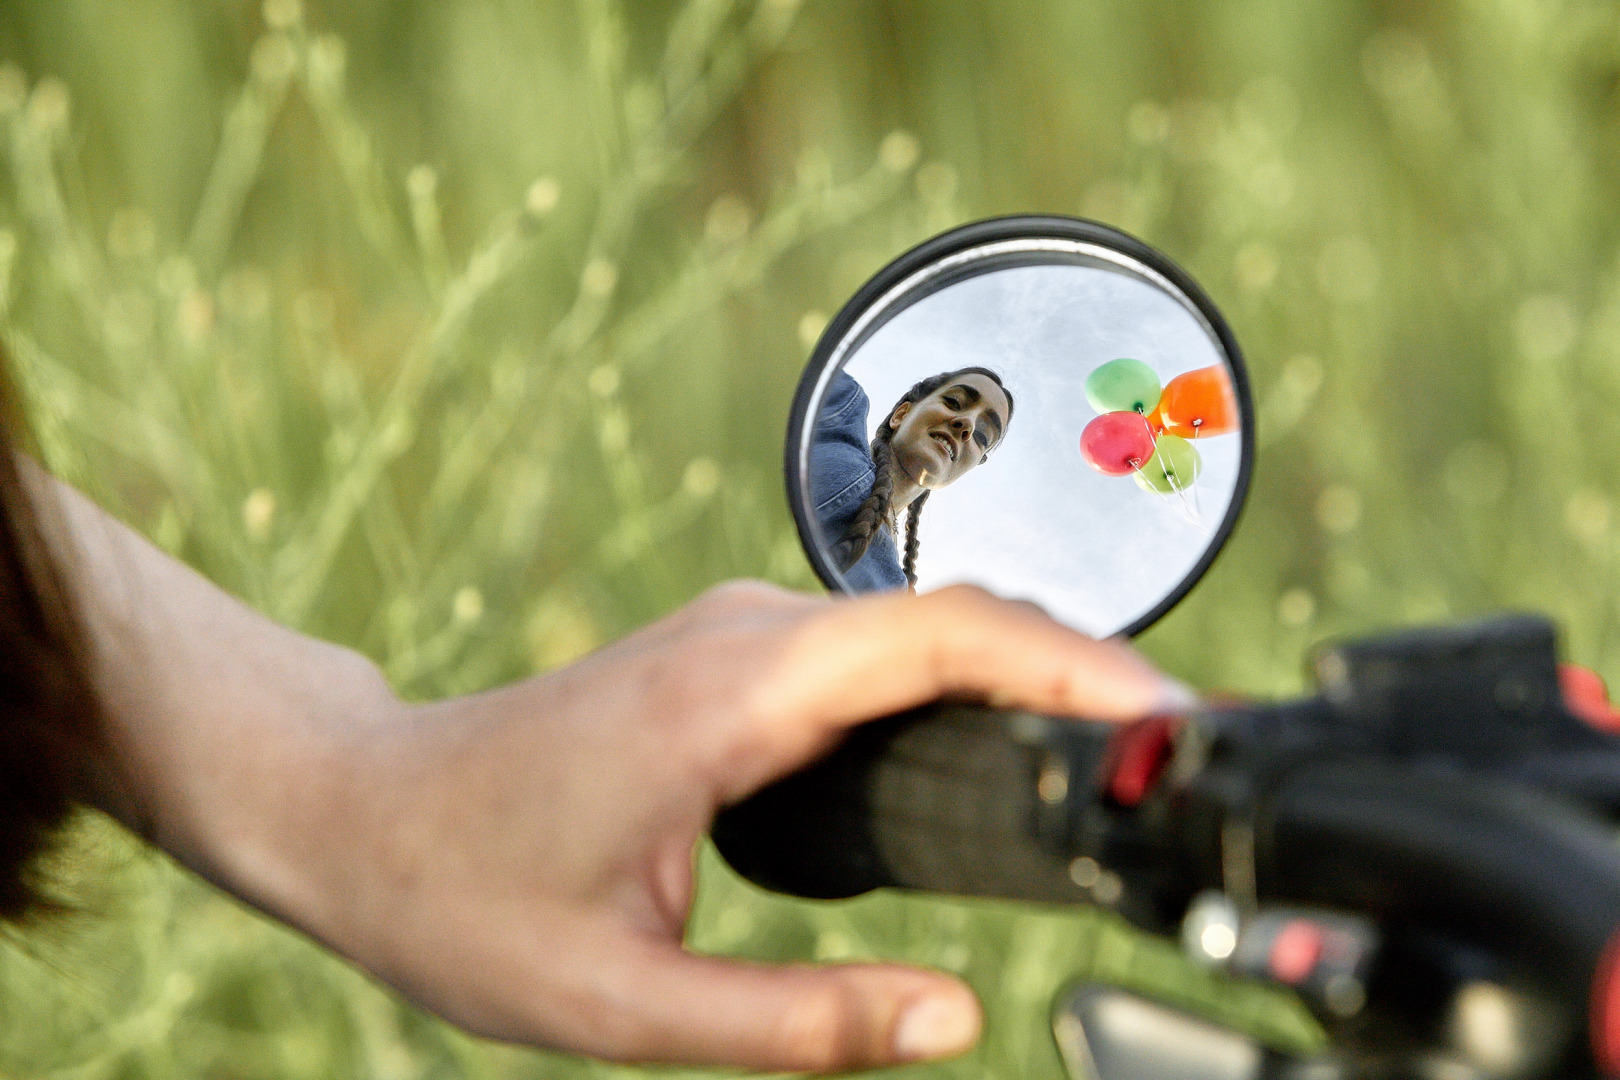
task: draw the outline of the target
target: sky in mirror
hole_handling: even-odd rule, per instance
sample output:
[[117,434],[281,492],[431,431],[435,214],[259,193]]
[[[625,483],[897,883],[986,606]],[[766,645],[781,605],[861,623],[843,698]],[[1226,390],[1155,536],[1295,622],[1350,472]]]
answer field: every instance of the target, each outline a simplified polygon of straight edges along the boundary
[[1086,379],[1097,366],[1123,356],[1144,361],[1166,382],[1180,373],[1224,362],[1220,351],[1198,320],[1178,300],[1142,280],[1113,270],[1062,264],[1001,269],[954,284],[915,303],[878,330],[845,365],[872,401],[867,430],[874,430],[912,383],[932,374],[966,366],[984,366],[999,373],[1016,400],[1006,438],[986,462],[949,487],[934,492],[921,515],[918,590],[959,582],[976,583],[1004,596],[1033,600],[1069,624],[1095,635],[1115,634],[1154,607],[1195,566],[1227,512],[1239,471],[1240,441],[1236,433],[1197,440],[1203,471],[1191,491],[1168,495],[1146,492],[1130,477],[1104,476],[1087,465],[1078,447],[1083,429],[1096,414],[1083,393]]

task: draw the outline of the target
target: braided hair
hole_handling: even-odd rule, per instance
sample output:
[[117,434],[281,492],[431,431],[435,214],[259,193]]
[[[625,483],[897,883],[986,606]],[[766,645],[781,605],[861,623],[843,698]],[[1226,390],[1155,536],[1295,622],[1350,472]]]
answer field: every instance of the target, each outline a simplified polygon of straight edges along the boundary
[[[878,529],[885,523],[898,532],[891,513],[894,484],[892,438],[895,430],[889,422],[902,405],[915,404],[952,380],[967,374],[983,375],[996,383],[1006,396],[1010,421],[1014,400],[997,373],[987,368],[974,366],[957,369],[930,376],[914,384],[891,408],[872,439],[869,449],[876,473],[872,491],[862,503],[834,547],[834,556],[840,571],[848,571],[863,557]],[[909,586],[914,588],[916,581],[915,565],[919,549],[918,526],[921,509],[931,492],[925,488],[907,507],[902,567]]]

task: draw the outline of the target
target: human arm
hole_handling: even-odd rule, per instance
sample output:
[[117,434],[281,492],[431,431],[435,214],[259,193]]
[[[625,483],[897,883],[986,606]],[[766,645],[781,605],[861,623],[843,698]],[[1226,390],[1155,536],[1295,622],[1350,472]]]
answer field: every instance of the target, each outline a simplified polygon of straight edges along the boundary
[[926,596],[828,600],[757,585],[729,585],[570,667],[496,691],[427,705],[403,705],[362,657],[287,631],[238,603],[67,489],[41,478],[42,494],[62,507],[66,554],[92,644],[111,762],[90,798],[226,889],[310,933],[430,1009],[483,1034],[625,1060],[695,1062],[777,1070],[852,1068],[965,1050],[977,1032],[978,1009],[967,989],[946,976],[892,964],[770,967],[688,953],[680,943],[692,895],[692,852],[716,810],[813,758],[852,724],[954,691],[1047,711],[1123,719],[1165,705],[1176,689],[1120,644],[1091,642],[1020,606],[963,587]]
[[[877,474],[869,447],[868,430],[869,398],[855,379],[846,372],[839,372],[832,380],[814,421],[806,479],[821,550],[837,554],[854,518],[872,493]],[[855,593],[908,589],[909,583],[889,528],[878,526],[858,559],[840,571],[846,587]]]

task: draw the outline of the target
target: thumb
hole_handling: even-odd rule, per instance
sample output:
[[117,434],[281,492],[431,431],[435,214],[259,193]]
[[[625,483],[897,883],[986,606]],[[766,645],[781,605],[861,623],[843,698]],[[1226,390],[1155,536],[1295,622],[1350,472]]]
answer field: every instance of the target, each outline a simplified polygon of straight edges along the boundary
[[629,992],[623,1002],[637,1014],[621,1031],[629,1045],[606,1049],[612,1056],[628,1060],[726,1065],[760,1071],[845,1071],[959,1055],[976,1043],[982,1023],[982,1011],[973,993],[960,980],[935,972],[894,964],[787,965],[775,966],[691,954],[672,944],[648,942],[625,973]]

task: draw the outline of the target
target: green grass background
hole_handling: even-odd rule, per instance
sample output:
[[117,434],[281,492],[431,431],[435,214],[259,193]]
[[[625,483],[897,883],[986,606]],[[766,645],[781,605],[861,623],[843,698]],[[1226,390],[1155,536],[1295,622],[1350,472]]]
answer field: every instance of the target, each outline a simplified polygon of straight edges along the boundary
[[[1258,399],[1260,459],[1246,519],[1209,577],[1141,646],[1191,683],[1268,695],[1302,690],[1302,659],[1315,640],[1400,623],[1524,606],[1559,618],[1570,658],[1620,674],[1615,498],[1620,464],[1620,9],[1597,0],[996,0],[577,0],[3,0],[0,19],[0,323],[50,466],[224,586],[293,626],[363,649],[412,698],[462,692],[558,665],[739,574],[814,588],[783,502],[777,462],[789,395],[816,331],[867,274],[929,233],[975,217],[1020,210],[1086,214],[1136,232],[1190,268],[1224,308],[1248,354]],[[635,1072],[468,1040],[91,818],[60,868],[89,913],[0,944],[0,1075],[20,1077],[562,1077]],[[763,957],[900,956],[962,972],[987,1002],[989,1034],[974,1056],[914,1072],[953,1077],[1057,1077],[1046,1014],[1054,989],[1077,974],[1153,989],[1294,1045],[1313,1037],[1296,1006],[1257,987],[1222,985],[1186,967],[1171,949],[1092,914],[886,895],[831,906],[793,903],[748,889],[705,853],[693,945]]]

